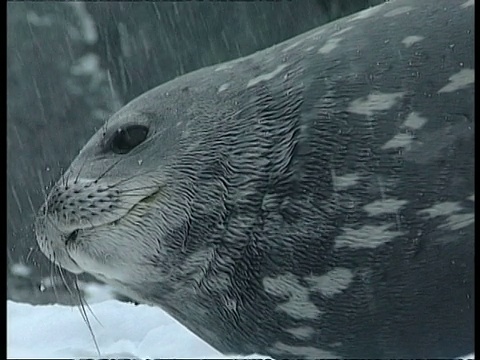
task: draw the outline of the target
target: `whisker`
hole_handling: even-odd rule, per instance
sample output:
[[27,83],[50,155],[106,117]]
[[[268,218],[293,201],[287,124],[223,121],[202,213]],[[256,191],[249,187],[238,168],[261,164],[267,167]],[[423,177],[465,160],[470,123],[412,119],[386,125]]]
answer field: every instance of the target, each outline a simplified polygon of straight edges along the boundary
[[[51,262],[50,271],[50,279],[52,288],[57,302],[59,301],[59,298],[56,286],[55,279],[55,269],[56,267],[54,262]],[[54,252],[53,259],[55,262],[55,254]]]
[[66,173],[64,172],[66,171],[62,171],[63,175],[65,179],[64,187],[67,187],[69,183],[69,177],[70,175]]
[[45,200],[47,197],[47,196],[45,184],[43,180],[43,178],[39,169],[37,169],[37,176],[40,183],[41,188],[43,197]]
[[96,183],[101,179],[111,170],[123,159],[119,159],[119,160],[115,162],[108,167],[107,168],[102,174],[101,173],[94,182],[95,183]]
[[62,232],[55,223],[54,221],[49,221],[50,225],[54,226],[55,228],[58,232],[58,233],[62,233]]
[[87,218],[88,222],[89,222],[92,229],[96,228],[95,227],[89,218]]
[[[82,317],[88,328],[95,346],[97,352],[99,357],[101,357],[101,354],[98,343],[95,336],[89,319],[87,313],[85,309],[85,305],[86,303],[84,300],[81,292],[78,285],[78,278],[76,278],[74,282],[75,288],[77,294],[77,298],[79,306],[78,307]],[[87,306],[94,317],[96,318],[95,316],[87,304]]]
[[75,176],[74,184],[77,184],[78,182],[79,177],[83,169],[87,159],[85,156],[84,160],[81,165],[79,170],[78,171],[76,178]]
[[30,256],[36,252],[34,251],[41,251],[35,247],[34,248],[33,246],[29,248],[29,253],[28,251],[27,255],[25,259],[25,260],[27,264],[30,260]]
[[133,204],[132,207],[116,206],[115,209],[116,209],[127,211],[131,211],[129,210],[133,209],[131,208],[137,204]]
[[68,292],[72,298],[73,299],[75,298],[71,289],[67,282],[63,272],[63,270],[59,265],[58,267],[59,273],[61,277],[63,283]]
[[123,197],[133,197],[146,196],[146,194],[138,193],[131,193],[133,194],[126,193],[122,193],[121,196],[117,196],[113,198],[116,199]]
[[[119,180],[118,182],[111,185],[107,187],[109,189],[117,186],[121,184],[129,181],[139,176],[139,174],[137,173],[134,174],[126,178]],[[142,175],[147,175],[155,172],[153,171],[149,171],[141,174]]]
[[143,187],[140,187],[128,189],[124,189],[118,190],[120,194],[125,195],[127,195],[132,192],[139,191],[150,190],[154,190],[159,189],[158,186],[147,186]]
[[81,292],[81,291],[78,284],[78,276],[76,276],[74,280],[74,283],[77,291],[80,298],[80,301],[84,304],[91,314],[95,319],[98,323],[99,325],[104,326],[96,316]]
[[67,177],[65,171],[65,169],[61,168],[60,170],[61,172],[60,177],[62,182],[62,186],[65,187],[67,184]]

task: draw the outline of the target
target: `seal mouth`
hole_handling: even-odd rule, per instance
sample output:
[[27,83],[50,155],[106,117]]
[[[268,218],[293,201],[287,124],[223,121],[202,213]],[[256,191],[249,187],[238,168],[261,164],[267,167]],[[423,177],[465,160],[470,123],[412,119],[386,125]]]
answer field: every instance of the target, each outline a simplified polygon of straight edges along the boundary
[[77,239],[79,231],[80,230],[76,229],[68,235],[65,241],[66,245],[70,244],[68,243],[73,243]]
[[[79,227],[70,232],[65,238],[65,246],[69,247],[68,246],[72,244],[76,243],[78,237],[81,231],[86,230],[91,230],[112,225],[114,226],[118,224],[121,220],[126,218],[134,212],[137,217],[141,217],[152,207],[150,206],[159,195],[162,192],[160,187],[151,194],[141,199],[124,214],[118,218],[112,221],[107,222],[100,225],[83,228]],[[143,206],[147,205],[147,207],[141,208],[142,204]]]

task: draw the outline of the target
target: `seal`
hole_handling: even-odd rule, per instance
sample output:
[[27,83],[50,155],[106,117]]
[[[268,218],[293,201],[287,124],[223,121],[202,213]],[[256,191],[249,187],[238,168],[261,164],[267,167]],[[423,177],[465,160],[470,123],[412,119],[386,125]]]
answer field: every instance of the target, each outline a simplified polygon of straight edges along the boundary
[[244,58],[192,72],[152,89],[123,107],[88,142],[48,196],[35,221],[38,244],[49,260],[74,273],[87,272],[117,288],[132,299],[161,307],[220,352],[231,354],[259,354],[280,358],[454,358],[474,351],[474,0],[396,0],[341,19]]

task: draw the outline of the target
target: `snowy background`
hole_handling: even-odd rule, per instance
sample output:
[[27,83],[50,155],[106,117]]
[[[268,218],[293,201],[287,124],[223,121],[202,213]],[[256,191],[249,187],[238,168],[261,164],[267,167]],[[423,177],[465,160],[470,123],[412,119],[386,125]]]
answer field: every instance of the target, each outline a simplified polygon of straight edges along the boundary
[[[122,302],[112,299],[112,294],[107,286],[89,284],[84,288],[89,305],[86,310],[92,333],[83,318],[79,307],[59,305],[34,305],[7,301],[7,358],[15,358],[135,358],[225,358],[225,356],[214,349],[157,307]],[[264,356],[252,355],[246,358],[267,358]],[[92,332],[100,350],[100,357],[97,351]]]

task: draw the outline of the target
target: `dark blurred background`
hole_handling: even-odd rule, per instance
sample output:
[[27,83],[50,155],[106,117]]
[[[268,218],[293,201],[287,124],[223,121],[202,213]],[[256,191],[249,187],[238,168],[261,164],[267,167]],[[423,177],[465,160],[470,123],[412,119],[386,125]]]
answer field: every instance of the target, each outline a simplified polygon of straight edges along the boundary
[[[52,271],[52,266],[39,250],[33,233],[33,219],[52,183],[57,180],[89,138],[120,107],[147,90],[187,72],[203,67],[250,54],[340,17],[380,3],[385,0],[291,0],[293,1],[249,2],[15,2],[7,2],[7,263],[7,297],[12,300],[36,304],[55,303],[72,304],[75,300],[62,283],[58,271]],[[66,283],[71,285],[71,278],[67,275]],[[92,281],[87,276],[82,281]]]

